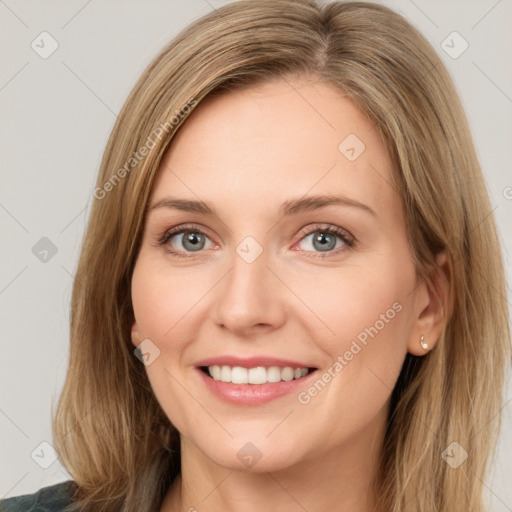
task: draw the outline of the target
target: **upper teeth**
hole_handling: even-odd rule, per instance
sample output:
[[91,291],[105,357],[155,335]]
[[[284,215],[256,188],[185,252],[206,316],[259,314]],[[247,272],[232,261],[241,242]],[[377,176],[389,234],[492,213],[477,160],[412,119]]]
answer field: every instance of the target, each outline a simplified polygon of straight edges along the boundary
[[282,381],[288,381],[305,376],[308,372],[307,368],[278,367],[274,366],[268,368],[264,367],[247,368],[235,366],[236,367],[214,365],[208,367],[208,371],[213,379],[236,384],[257,384],[274,383]]

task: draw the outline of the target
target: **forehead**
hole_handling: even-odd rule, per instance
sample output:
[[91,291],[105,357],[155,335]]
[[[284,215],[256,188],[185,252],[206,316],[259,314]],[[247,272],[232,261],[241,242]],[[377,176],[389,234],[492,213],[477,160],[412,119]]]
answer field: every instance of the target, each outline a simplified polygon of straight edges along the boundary
[[157,200],[165,194],[180,195],[190,199],[200,199],[210,202],[225,202],[228,197],[231,205],[237,203],[243,210],[248,201],[261,200],[265,205],[302,195],[340,192],[356,200],[373,203],[375,209],[392,207],[397,201],[397,193],[392,186],[391,165],[379,133],[367,116],[337,88],[314,80],[287,80],[273,81],[207,98],[197,107],[177,133],[163,160],[153,186],[152,201]]

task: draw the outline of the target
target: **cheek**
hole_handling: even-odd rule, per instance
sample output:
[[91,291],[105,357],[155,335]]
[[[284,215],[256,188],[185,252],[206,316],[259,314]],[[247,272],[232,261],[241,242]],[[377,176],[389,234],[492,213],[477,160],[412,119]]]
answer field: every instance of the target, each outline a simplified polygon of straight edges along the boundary
[[390,262],[378,265],[337,269],[327,275],[315,279],[301,280],[302,284],[295,290],[314,315],[308,314],[303,321],[308,330],[315,333],[315,343],[331,361],[339,361],[343,368],[338,365],[339,374],[343,373],[344,377],[336,380],[343,381],[353,389],[353,382],[357,381],[362,389],[378,381],[372,371],[390,388],[393,387],[406,354],[412,307],[412,299],[411,288],[414,281],[414,272],[412,264],[398,267]]
[[385,270],[376,266],[374,269],[349,267],[342,269],[335,269],[331,273],[309,279],[296,280],[295,290],[313,314],[308,316],[322,322],[326,339],[332,339],[334,347],[338,342],[348,341],[375,325],[378,331],[389,330],[390,326],[396,327],[400,323],[411,289],[411,273],[387,266]]
[[193,311],[194,305],[198,303],[208,290],[204,279],[197,276],[190,280],[190,275],[185,272],[169,271],[169,267],[160,263],[155,263],[149,258],[145,258],[142,253],[133,272],[132,283],[132,300],[135,316],[141,337],[152,339],[157,345],[168,345],[172,339],[180,339],[176,335],[186,321],[186,317]]

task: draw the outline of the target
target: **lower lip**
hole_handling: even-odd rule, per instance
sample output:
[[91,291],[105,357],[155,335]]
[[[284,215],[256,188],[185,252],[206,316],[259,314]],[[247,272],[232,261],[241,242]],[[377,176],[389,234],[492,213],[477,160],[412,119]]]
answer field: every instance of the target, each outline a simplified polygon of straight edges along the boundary
[[309,373],[303,377],[289,381],[282,381],[275,383],[257,384],[233,384],[214,379],[208,376],[200,369],[198,369],[201,378],[209,390],[218,397],[226,402],[238,405],[246,405],[250,406],[261,405],[288,394],[299,391],[309,377],[315,373],[314,371]]

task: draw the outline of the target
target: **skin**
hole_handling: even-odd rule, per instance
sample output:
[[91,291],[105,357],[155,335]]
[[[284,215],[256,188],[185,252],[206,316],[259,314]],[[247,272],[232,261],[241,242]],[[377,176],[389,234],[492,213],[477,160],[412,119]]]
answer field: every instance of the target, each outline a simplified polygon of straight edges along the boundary
[[[338,90],[309,77],[274,81],[204,100],[178,132],[158,171],[149,202],[150,206],[167,196],[207,202],[219,214],[213,216],[163,207],[150,210],[132,280],[132,296],[135,319],[131,335],[134,346],[149,338],[161,352],[146,368],[154,393],[170,421],[179,430],[182,448],[182,471],[165,496],[161,512],[195,509],[201,512],[224,510],[262,511],[272,504],[272,511],[370,511],[377,500],[368,487],[375,476],[385,430],[390,396],[407,353],[425,355],[419,341],[422,334],[432,349],[444,324],[440,304],[425,283],[418,282],[407,237],[403,206],[392,184],[392,168],[382,140],[369,119]],[[307,405],[299,403],[295,392],[259,406],[230,405],[210,393],[198,375],[196,364],[206,357],[225,355],[247,357],[264,355],[307,362],[322,376],[362,332],[371,326],[396,302],[402,308]],[[286,200],[321,194],[339,194],[369,206],[375,215],[355,206],[331,205],[285,217],[278,210]],[[357,240],[351,248],[338,238],[334,249],[322,253],[302,228],[315,233],[316,226],[339,225]],[[192,222],[206,235],[204,249],[194,253],[179,234],[162,246],[157,242],[169,228]],[[337,147],[351,133],[365,144],[365,150],[354,162],[346,158]],[[235,250],[246,236],[252,236],[264,251],[249,265]],[[249,469],[236,454],[249,441],[261,452],[261,459]],[[438,271],[434,276],[439,296],[445,296],[449,281]],[[191,257],[173,257],[168,248]]]

